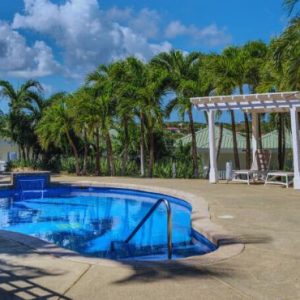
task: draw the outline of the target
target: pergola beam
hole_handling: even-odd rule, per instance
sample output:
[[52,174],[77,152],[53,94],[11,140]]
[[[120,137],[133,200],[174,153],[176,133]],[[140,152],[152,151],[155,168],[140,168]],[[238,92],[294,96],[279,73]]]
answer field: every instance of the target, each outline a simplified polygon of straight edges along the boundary
[[288,108],[267,108],[265,109],[243,109],[244,112],[251,113],[287,113],[291,110]]
[[199,104],[220,103],[243,102],[255,102],[259,101],[263,102],[270,101],[289,101],[292,99],[296,99],[300,100],[300,94],[297,90],[293,92],[271,93],[255,94],[239,95],[219,96],[199,97],[195,97],[191,98],[191,102],[196,105]]
[[206,110],[204,111],[215,110],[219,110],[223,111],[230,110],[266,110],[264,111],[270,110],[274,110],[289,109],[292,107],[300,107],[300,99],[292,99],[294,100],[284,101],[280,100],[280,101],[270,101],[259,102],[255,101],[249,102],[231,102],[205,103],[201,103],[195,104],[196,108],[200,110]]

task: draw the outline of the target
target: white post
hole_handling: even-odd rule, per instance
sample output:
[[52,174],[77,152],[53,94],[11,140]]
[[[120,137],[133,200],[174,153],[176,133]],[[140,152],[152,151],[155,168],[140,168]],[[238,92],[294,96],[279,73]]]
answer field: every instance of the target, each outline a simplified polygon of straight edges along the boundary
[[256,164],[256,151],[258,148],[258,141],[259,137],[258,130],[258,113],[254,112],[252,112],[252,160],[253,164],[255,162]]
[[208,119],[209,139],[209,147],[210,161],[210,165],[209,182],[212,183],[217,183],[218,181],[218,174],[217,165],[216,154],[215,135],[215,112],[215,110],[208,111]]
[[293,154],[294,175],[294,188],[296,189],[300,189],[300,159],[299,152],[300,148],[299,131],[299,123],[298,112],[296,107],[293,107],[290,109],[291,121],[292,136]]

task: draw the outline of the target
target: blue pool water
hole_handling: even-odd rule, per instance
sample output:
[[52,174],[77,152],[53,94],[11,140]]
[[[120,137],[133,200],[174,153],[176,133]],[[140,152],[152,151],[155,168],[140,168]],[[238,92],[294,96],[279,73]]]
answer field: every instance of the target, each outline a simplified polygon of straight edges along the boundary
[[83,255],[113,259],[150,259],[159,260],[167,258],[167,215],[165,206],[161,205],[146,222],[129,243],[125,245],[124,241],[157,200],[162,197],[170,201],[172,210],[173,248],[173,259],[208,253],[216,249],[215,245],[193,230],[191,226],[191,206],[184,201],[169,196],[125,189],[59,186],[43,188],[43,192],[38,188],[25,190],[20,187],[13,190],[0,190],[0,229],[13,231],[33,236],[79,253]]

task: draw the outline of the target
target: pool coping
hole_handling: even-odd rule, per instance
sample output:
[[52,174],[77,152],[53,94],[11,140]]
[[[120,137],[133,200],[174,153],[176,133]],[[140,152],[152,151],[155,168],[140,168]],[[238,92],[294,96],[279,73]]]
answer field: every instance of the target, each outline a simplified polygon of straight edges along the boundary
[[11,240],[31,248],[38,254],[49,255],[82,263],[86,263],[91,265],[116,266],[128,265],[138,267],[143,267],[159,265],[163,265],[176,268],[191,265],[210,265],[235,256],[241,253],[244,249],[245,245],[238,240],[235,236],[218,225],[211,221],[208,204],[203,197],[190,193],[168,188],[160,187],[153,187],[137,184],[113,183],[102,183],[91,180],[86,181],[77,181],[76,183],[68,181],[61,181],[53,183],[53,185],[67,184],[71,186],[114,188],[124,188],[155,193],[164,194],[184,200],[192,205],[192,228],[203,235],[209,240],[219,247],[216,250],[204,255],[192,256],[176,260],[154,261],[122,260],[113,260],[98,258],[87,257],[70,250],[65,249],[53,244],[34,237],[19,233],[4,230],[0,230],[0,237]]

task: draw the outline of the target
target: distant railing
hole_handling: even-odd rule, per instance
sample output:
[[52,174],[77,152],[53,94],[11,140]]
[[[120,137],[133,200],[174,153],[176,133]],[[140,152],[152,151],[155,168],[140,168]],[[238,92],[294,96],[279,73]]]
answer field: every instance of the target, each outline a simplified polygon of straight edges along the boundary
[[218,170],[218,178],[221,180],[225,180],[226,178],[226,170]]
[[18,181],[20,185],[22,199],[23,199],[25,194],[28,193],[41,193],[41,199],[45,198],[44,197],[44,193],[45,179],[19,179]]

